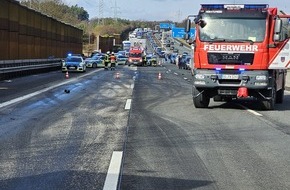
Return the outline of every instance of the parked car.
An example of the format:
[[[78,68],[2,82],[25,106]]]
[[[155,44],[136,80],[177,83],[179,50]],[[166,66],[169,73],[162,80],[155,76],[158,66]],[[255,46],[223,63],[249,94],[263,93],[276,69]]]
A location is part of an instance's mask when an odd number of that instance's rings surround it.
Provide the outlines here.
[[[86,70],[86,65],[82,57],[80,56],[68,56],[63,62],[62,68],[62,72],[72,71],[79,72],[85,72]]]
[[[176,57],[178,56],[177,53],[172,53],[170,57],[170,63],[175,64],[176,64]]]
[[[117,62],[118,65],[123,65],[127,64],[128,59],[129,58],[124,55],[118,54],[117,56],[117,60],[116,58]]]
[[[104,54],[100,56],[99,56],[96,61],[97,65],[97,67],[105,67],[105,62],[104,64],[105,60],[105,54]]]
[[[126,51],[120,50],[122,51],[118,51],[117,54],[117,55],[121,55],[126,56]]]
[[[101,56],[102,58],[102,54],[97,54],[93,55],[91,58],[87,58],[85,59],[86,67],[93,68],[97,68],[99,63],[100,66],[100,62],[99,60]]]
[[[103,54],[99,51],[98,50],[94,50],[91,54],[90,58],[91,57],[92,57],[96,55],[101,55]]]
[[[157,64],[157,56],[152,54],[147,54],[146,57],[146,62],[147,66],[156,66]]]
[[[179,53],[179,50],[178,49],[174,49],[173,52],[174,53]]]
[[[191,69],[191,58],[192,60],[191,55],[186,54],[182,54],[181,61],[181,66],[182,68],[187,70]]]

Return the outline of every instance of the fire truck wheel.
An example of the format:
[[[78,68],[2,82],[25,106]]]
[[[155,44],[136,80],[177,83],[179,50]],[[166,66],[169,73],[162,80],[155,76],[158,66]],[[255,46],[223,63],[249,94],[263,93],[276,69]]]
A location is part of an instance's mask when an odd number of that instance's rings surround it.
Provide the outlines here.
[[[277,90],[276,99],[276,103],[279,104],[283,103],[284,97],[284,88],[280,89],[278,92]]]
[[[195,107],[198,108],[207,108],[209,104],[210,100],[210,99],[206,92],[204,90],[202,93],[194,87],[193,88],[193,102]]]
[[[273,110],[275,106],[277,94],[276,93],[276,85],[273,85],[271,90],[269,92],[269,96],[266,97],[270,97],[270,99],[264,100],[262,100],[262,104],[264,109],[267,110]]]

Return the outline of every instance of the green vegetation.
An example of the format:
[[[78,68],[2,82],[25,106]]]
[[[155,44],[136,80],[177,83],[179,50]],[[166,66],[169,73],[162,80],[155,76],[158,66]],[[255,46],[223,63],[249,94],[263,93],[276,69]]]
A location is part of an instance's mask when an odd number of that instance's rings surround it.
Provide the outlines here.
[[[150,28],[154,29],[157,24],[158,26],[160,22],[152,21],[133,21],[124,19],[106,18],[94,18],[90,20],[88,12],[82,7],[78,7],[78,5],[69,6],[63,3],[62,0],[28,0],[24,1],[20,1],[22,5],[29,7],[44,14],[52,17],[65,23],[72,25],[81,29],[84,31],[83,35],[83,39],[84,49],[91,49],[96,41],[96,36],[101,35],[107,35],[111,36],[115,34],[120,34],[121,40],[127,40],[129,32],[138,27],[146,28]],[[180,26],[182,23],[176,23],[176,26]],[[172,22],[170,21],[161,21],[164,22]]]

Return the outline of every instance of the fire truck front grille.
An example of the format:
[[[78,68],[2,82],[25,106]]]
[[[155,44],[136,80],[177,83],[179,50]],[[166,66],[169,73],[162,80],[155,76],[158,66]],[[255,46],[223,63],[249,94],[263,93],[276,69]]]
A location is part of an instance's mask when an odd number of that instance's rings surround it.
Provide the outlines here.
[[[236,65],[251,65],[253,64],[254,54],[252,53],[208,53],[207,56],[209,65],[210,64],[219,64]]]

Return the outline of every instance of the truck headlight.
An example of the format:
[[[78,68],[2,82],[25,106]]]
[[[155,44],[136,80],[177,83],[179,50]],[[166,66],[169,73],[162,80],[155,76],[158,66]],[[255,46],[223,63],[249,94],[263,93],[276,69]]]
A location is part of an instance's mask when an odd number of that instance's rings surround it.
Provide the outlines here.
[[[267,80],[267,76],[263,75],[258,75],[257,77],[256,75],[256,80],[261,80],[259,81],[263,80]]]

